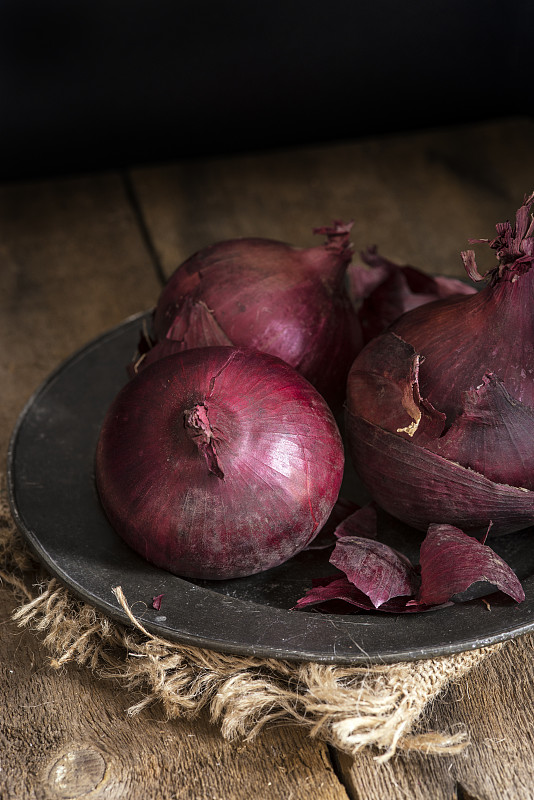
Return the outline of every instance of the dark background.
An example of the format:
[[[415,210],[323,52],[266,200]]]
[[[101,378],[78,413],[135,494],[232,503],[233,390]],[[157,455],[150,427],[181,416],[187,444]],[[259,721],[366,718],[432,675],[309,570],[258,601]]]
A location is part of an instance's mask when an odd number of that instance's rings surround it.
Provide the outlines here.
[[[306,2],[197,0],[193,2],[53,0],[0,0],[0,179],[13,179],[157,162],[165,160],[334,140],[521,114],[532,113],[531,69],[534,4],[525,0],[494,1],[488,0],[396,0]]]

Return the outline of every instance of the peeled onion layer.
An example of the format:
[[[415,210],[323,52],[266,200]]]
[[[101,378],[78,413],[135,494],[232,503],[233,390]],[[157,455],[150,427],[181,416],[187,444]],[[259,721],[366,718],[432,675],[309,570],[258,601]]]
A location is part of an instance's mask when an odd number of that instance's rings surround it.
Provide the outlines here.
[[[378,510],[374,503],[369,503],[363,507],[353,509],[352,512],[339,521],[334,531],[334,535],[338,539],[342,537],[358,537],[366,539],[376,539],[378,534],[378,529],[377,514]]]
[[[405,555],[398,551],[379,541],[362,537],[344,535],[338,541],[329,562],[346,574],[348,580],[368,597],[374,607],[378,608],[393,598],[401,596],[414,596],[419,585],[419,578],[415,570]]]
[[[325,523],[337,498],[343,473],[344,457],[340,435],[330,409],[317,391],[288,365],[274,357],[244,349],[217,347],[187,351],[160,359],[135,376],[119,393],[107,414],[98,443],[96,458],[96,479],[101,502],[113,528],[142,558],[183,577],[223,579],[254,574],[280,564],[304,548]]]
[[[359,473],[367,486],[371,486],[374,500],[391,514],[422,532],[435,519],[444,519],[474,536],[484,535],[492,521],[491,535],[511,533],[532,525],[534,521],[534,492],[492,482],[481,475],[422,448],[415,449],[411,443],[360,418],[349,416],[348,427],[352,442],[351,451],[359,466]]]
[[[348,287],[349,295],[353,304],[358,310],[358,317],[362,328],[364,344],[380,334],[392,323],[406,312],[436,300],[459,295],[476,294],[476,288],[461,280],[444,276],[433,276],[409,265],[400,265],[380,255],[375,247],[370,247],[360,254],[364,264],[351,263],[347,269]]]
[[[484,584],[485,594],[493,594],[496,590],[517,602],[523,602],[525,595],[519,579],[509,565],[488,546],[450,525],[431,524],[419,548],[419,564],[413,563],[402,553],[382,541],[385,530],[398,528],[402,537],[402,524],[379,509],[373,504],[369,504],[341,522],[336,531],[338,540],[329,562],[340,570],[337,574],[315,581],[304,597],[299,599],[296,608],[301,610],[311,606],[319,606],[321,610],[337,613],[353,613],[357,610],[404,613],[442,608],[461,599],[462,593],[476,585]],[[352,531],[363,531],[364,536],[353,535]]]
[[[329,613],[341,614],[354,613],[360,611],[378,611],[388,613],[411,613],[434,610],[435,606],[426,606],[410,597],[394,597],[376,608],[364,592],[360,590],[344,575],[337,575],[321,580],[315,581],[304,597],[299,599],[294,610],[303,610],[310,607],[316,607],[320,610]]]
[[[419,366],[421,359],[414,349],[394,333],[385,333],[367,345],[355,362],[349,375],[346,426],[351,454],[358,474],[371,493],[374,500],[387,511],[417,529],[425,531],[435,521],[445,522],[473,535],[483,535],[491,521],[492,535],[514,532],[534,523],[534,492],[529,487],[512,485],[519,463],[522,479],[533,462],[532,450],[529,446],[534,434],[534,414],[532,410],[510,397],[502,383],[493,375],[485,375],[481,385],[464,394],[462,410],[450,428],[446,430],[446,416],[420,395],[419,386]]]
[[[427,535],[421,545],[420,555],[421,577],[421,585],[418,599],[425,604],[439,604],[445,602],[455,595],[464,592],[476,582],[488,582],[517,602],[523,602],[525,596],[521,583],[508,565],[488,546],[467,535],[453,525],[430,525]]]

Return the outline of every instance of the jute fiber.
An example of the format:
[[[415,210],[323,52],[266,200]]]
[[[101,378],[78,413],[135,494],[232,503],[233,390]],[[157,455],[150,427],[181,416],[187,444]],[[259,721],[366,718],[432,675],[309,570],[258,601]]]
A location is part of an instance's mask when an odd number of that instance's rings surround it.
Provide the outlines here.
[[[143,690],[143,701],[131,706],[127,713],[136,715],[149,705],[160,702],[169,718],[184,716],[190,718],[206,707],[225,738],[254,738],[267,724],[292,722],[306,728],[310,734],[351,755],[366,747],[377,748],[377,761],[387,761],[398,749],[450,755],[460,751],[469,743],[466,731],[452,734],[423,730],[426,710],[451,681],[455,681],[498,649],[499,645],[453,656],[389,665],[347,666],[289,662],[271,659],[236,657],[204,649],[178,645],[150,634],[132,612],[129,604],[138,598],[125,598],[120,587],[112,587],[131,621],[131,626],[118,625],[88,604],[79,600],[53,578],[36,571],[37,567],[11,519],[4,489],[0,487],[0,580],[12,587],[21,604],[12,615],[17,624],[37,631],[51,654],[51,666],[58,668],[70,662],[89,667],[105,679],[119,680],[132,691]]]

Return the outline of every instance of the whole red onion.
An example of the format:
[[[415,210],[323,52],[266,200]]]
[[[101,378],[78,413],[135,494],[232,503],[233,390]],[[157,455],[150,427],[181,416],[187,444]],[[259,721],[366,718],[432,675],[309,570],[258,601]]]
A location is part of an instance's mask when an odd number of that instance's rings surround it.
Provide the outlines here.
[[[470,533],[483,533],[492,522],[492,534],[517,530],[534,523],[534,262],[534,226],[529,213],[534,197],[529,196],[517,213],[515,227],[508,222],[497,226],[498,237],[488,243],[497,252],[498,266],[487,274],[488,285],[476,294],[443,300],[419,307],[399,318],[385,334],[371,341],[355,360],[348,379],[347,424],[350,450],[355,468],[376,502],[396,517],[424,531],[431,523],[450,524]],[[481,281],[471,250],[462,256],[471,277]]]
[[[96,453],[96,482],[103,507],[116,532],[145,559],[176,574],[196,578],[224,579],[252,574],[280,564],[305,547],[325,523],[337,499],[344,466],[343,446],[332,412],[317,391],[285,362],[266,354],[225,346],[189,350],[157,360],[137,375],[119,392],[105,418]]]
[[[159,297],[153,320],[156,341],[177,340],[180,344],[171,349],[227,344],[259,350],[281,358],[303,375],[334,405],[343,402],[348,369],[362,345],[361,330],[345,289],[345,273],[353,252],[348,238],[352,225],[336,222],[333,227],[318,228],[315,232],[326,235],[327,241],[323,246],[301,249],[281,242],[258,238],[245,238],[219,242],[198,252],[177,268]]]

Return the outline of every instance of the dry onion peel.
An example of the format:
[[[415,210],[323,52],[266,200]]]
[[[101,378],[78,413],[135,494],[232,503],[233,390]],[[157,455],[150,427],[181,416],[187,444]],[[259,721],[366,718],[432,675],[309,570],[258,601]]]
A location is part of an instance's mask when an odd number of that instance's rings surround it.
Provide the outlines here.
[[[465,534],[457,528],[447,525],[431,525],[420,549],[421,585],[418,599],[427,605],[444,603],[455,595],[467,591],[474,583],[483,582],[491,584],[517,602],[523,602],[525,596],[521,583],[510,567],[488,546]]]
[[[393,598],[401,596],[411,596],[416,593],[419,583],[417,572],[403,554],[383,543],[373,539],[344,535],[338,540],[329,562],[346,574],[348,580],[368,597],[374,607],[377,608]]]
[[[360,254],[364,265],[353,263],[349,265],[347,272],[349,295],[354,305],[358,310],[358,317],[362,327],[363,338],[365,343],[381,333],[402,314],[424,304],[452,296],[474,294],[477,290],[468,283],[450,277],[429,275],[410,265],[400,265],[378,254],[377,247],[370,247]]]
[[[443,608],[476,583],[489,583],[487,593],[491,593],[496,589],[517,602],[524,600],[525,595],[519,580],[511,568],[491,548],[453,526],[432,524],[420,546],[420,565],[413,565],[406,556],[377,539],[375,507],[371,505],[356,512],[340,524],[337,531],[338,540],[329,562],[339,569],[340,573],[315,581],[311,589],[298,601],[296,608],[301,610],[314,605],[330,612],[349,613],[350,608],[371,611],[376,610],[392,613],[405,613]],[[373,538],[355,536],[349,532],[360,529],[370,534]],[[394,525],[395,521],[390,519],[387,524]]]

